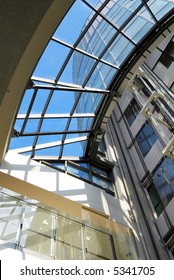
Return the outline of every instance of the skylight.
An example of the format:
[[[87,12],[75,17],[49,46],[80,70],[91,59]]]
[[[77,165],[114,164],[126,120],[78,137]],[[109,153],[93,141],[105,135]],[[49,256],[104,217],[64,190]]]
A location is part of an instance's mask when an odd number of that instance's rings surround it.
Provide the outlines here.
[[[54,157],[58,159],[69,156],[85,158],[88,154],[90,145],[87,145],[94,137],[96,130],[99,129],[100,121],[96,125],[96,121],[102,116],[104,106],[111,99],[112,91],[111,85],[113,80],[117,79],[117,75],[124,72],[126,63],[135,52],[145,37],[155,26],[159,26],[166,14],[171,12],[174,8],[174,2],[165,0],[136,1],[132,0],[103,0],[99,1],[95,0],[76,0],[49,41],[32,75],[30,87],[26,89],[17,116],[14,127],[18,134],[17,138],[12,138],[9,148],[19,153],[29,155],[32,157]]]

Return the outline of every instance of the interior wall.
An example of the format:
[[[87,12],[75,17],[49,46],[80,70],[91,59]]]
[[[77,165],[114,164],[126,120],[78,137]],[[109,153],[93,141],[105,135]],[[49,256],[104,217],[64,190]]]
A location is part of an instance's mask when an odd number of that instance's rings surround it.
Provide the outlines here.
[[[64,173],[58,171],[54,169],[32,160],[25,156],[20,155],[10,151],[6,155],[1,166],[0,171],[14,177],[39,187],[40,188],[61,196],[78,203],[94,209],[109,216],[111,219],[115,220],[121,224],[128,225],[128,212],[129,206],[127,202],[123,200],[118,199],[106,193],[105,191],[79,179]],[[0,183],[1,185],[1,178]]]

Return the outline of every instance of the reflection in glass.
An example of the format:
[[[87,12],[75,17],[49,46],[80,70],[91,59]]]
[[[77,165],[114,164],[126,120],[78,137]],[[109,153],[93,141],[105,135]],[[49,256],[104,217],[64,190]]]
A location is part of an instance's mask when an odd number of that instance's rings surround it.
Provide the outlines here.
[[[20,202],[14,198],[9,198],[8,196],[4,196],[0,195],[0,207],[1,205],[0,212],[0,239],[5,240],[11,241],[13,242],[17,242],[17,235],[20,223],[22,212],[22,206]]]
[[[144,36],[153,26],[155,23],[153,19],[152,21],[152,17],[148,11],[143,9],[140,10],[140,11],[129,23],[123,30],[128,37],[136,43],[138,43]],[[144,15],[143,17],[143,13],[144,11]]]
[[[173,8],[174,8],[174,2],[171,0],[168,1],[164,0],[151,0],[147,2],[147,4],[150,8],[153,13],[154,13],[155,17],[159,20],[165,15]]]
[[[21,246],[33,251],[35,251],[38,253],[49,256],[50,254],[52,230],[51,231],[52,225],[52,216],[44,210],[32,207],[26,207],[25,216],[24,218],[22,231],[21,236]]]
[[[93,230],[92,228],[86,227],[85,230],[85,235],[86,259],[90,260],[91,259],[105,259],[109,260],[113,259],[112,248],[110,237],[110,235],[103,232],[101,232],[97,230]]]
[[[55,256],[56,254],[56,259],[66,259],[64,260],[71,259],[83,259],[82,248],[81,224],[75,222],[71,220],[66,219],[62,217],[57,217],[56,236],[56,249]]]
[[[121,64],[126,58],[130,53],[133,50],[134,46],[128,39],[121,35],[118,35],[103,57],[103,59],[113,64],[113,65],[120,66]]]
[[[37,254],[47,259],[71,259],[115,259],[116,255],[118,259],[137,259],[137,254],[133,238],[130,229],[124,226],[112,221],[100,214],[93,212],[90,208],[82,209],[83,220],[77,217],[73,217],[70,213],[72,209],[68,209],[69,214],[57,209],[45,205],[31,198],[22,196],[14,192],[1,188],[0,193],[0,201],[1,205],[0,218],[0,236],[2,240],[7,240],[13,244],[17,244],[16,249],[26,248],[30,252]],[[115,254],[115,249],[117,253]]]
[[[75,167],[68,164],[67,169],[67,171],[79,177],[84,179],[89,180],[89,174],[86,172],[82,170],[75,168]]]

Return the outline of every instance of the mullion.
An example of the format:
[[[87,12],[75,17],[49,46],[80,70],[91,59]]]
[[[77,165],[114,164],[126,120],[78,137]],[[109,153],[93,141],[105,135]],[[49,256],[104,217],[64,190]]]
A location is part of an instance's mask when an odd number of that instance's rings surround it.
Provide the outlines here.
[[[61,134],[66,136],[68,134],[75,134],[80,133],[78,134],[83,133],[90,133],[94,131],[92,130],[72,130],[70,131],[65,129],[65,131],[57,131],[43,132],[37,131],[39,132],[33,132],[33,133],[31,132],[25,133],[19,136],[25,137],[30,136],[39,136],[54,135],[61,135]]]
[[[107,94],[110,93],[110,90],[106,90],[91,88],[89,87],[83,88],[80,86],[79,85],[75,86],[72,84],[65,83],[59,82],[54,86],[51,82],[46,80],[34,77],[32,77],[32,80],[35,81],[44,83],[51,84],[49,87],[48,85],[48,89],[56,90],[69,91],[74,91],[74,92],[78,91],[91,92]],[[32,86],[34,87],[32,88],[41,88],[41,90],[44,86],[35,84],[37,85]],[[47,86],[44,87],[46,87],[47,90]]]
[[[34,157],[35,153],[35,148],[37,144],[38,138],[38,133],[39,133],[43,122],[43,118],[41,118],[38,125],[38,129],[36,133],[34,134],[35,136],[35,138],[33,142],[32,149],[32,155],[30,156]]]
[[[28,108],[26,116],[24,120],[24,122],[21,129],[20,134],[22,134],[24,132],[28,119],[29,116],[34,102],[38,91],[38,89],[35,89],[31,100],[30,103],[29,107]]]
[[[144,3],[140,4],[138,8],[137,6],[137,9],[133,12],[132,13],[128,18],[122,25],[120,28],[118,28],[108,19],[102,14],[100,13],[103,8],[107,5],[107,3],[110,1],[107,1],[106,5],[104,5],[104,7],[102,7],[103,5],[101,6],[102,8],[101,10],[100,8],[97,12],[97,10],[93,8],[96,13],[97,13],[115,29],[120,33],[121,33],[126,37],[124,33],[122,33],[122,30],[129,22],[137,13],[138,11],[139,13],[139,9],[140,11],[143,6],[144,8]],[[84,0],[81,0],[84,2],[90,7],[92,8],[92,6]],[[134,44],[135,44],[128,36],[127,39],[133,43]],[[121,5],[120,5],[119,6],[123,8],[125,7]],[[100,10],[100,12],[98,11]]]
[[[91,25],[93,23],[97,16],[97,14],[94,14],[92,18],[88,24],[86,26],[82,32],[79,36],[75,43],[74,42],[73,48],[76,48],[79,43],[86,33]],[[69,60],[72,55],[74,50],[72,49],[68,55],[61,68],[57,75],[57,76],[55,80],[56,81],[57,81],[61,78],[60,77],[69,61]]]
[[[47,109],[52,96],[54,92],[55,91],[51,90],[47,98],[47,100],[41,114],[41,117],[39,122],[38,127],[37,133],[40,133],[40,129],[41,129],[45,113]],[[36,135],[32,146],[33,150],[32,148],[32,157],[34,157],[35,152],[35,148],[37,144],[38,139],[38,135],[40,134],[34,134]]]
[[[64,134],[62,138],[62,146],[60,148],[59,156],[62,157],[63,152],[64,144],[66,137],[67,134]],[[68,118],[70,119],[68,120],[66,125],[65,132],[70,132],[68,131],[72,118]]]
[[[106,53],[108,49],[112,44],[114,41],[120,34],[125,38],[131,43],[135,46],[133,47],[137,47],[137,44],[134,42],[126,35],[120,31],[118,31],[112,38],[108,44],[106,46],[102,52],[99,57],[99,61],[96,61],[93,66],[91,70],[85,80],[82,86],[85,87],[92,75],[97,66],[98,62],[103,62],[101,58],[102,58],[105,53]],[[117,66],[117,69],[121,71],[122,73],[122,68],[118,67]],[[116,67],[111,66],[112,65],[108,65],[115,69]]]
[[[76,113],[71,116],[70,114],[46,114],[44,115],[44,119],[55,119],[70,118],[70,117],[73,118],[94,118],[95,116],[95,114],[91,113]],[[42,115],[40,114],[30,114],[30,117],[29,115],[28,120],[42,119]],[[19,115],[21,114],[19,114],[16,119],[21,120],[26,118],[22,116]]]
[[[119,67],[104,60],[102,60],[102,59],[87,52],[79,48],[74,48],[74,47],[70,45],[65,42],[61,41],[57,39],[53,39],[54,41],[63,45],[71,49],[72,53],[71,51],[71,54],[69,58],[69,54],[66,59],[67,61],[67,58],[69,62],[69,60],[71,57],[71,56],[75,51],[82,54],[87,56],[99,62],[101,61],[103,63],[114,68],[119,69]],[[135,45],[135,43],[129,39],[129,37],[126,38],[130,41]],[[65,68],[64,68],[62,72],[60,73],[62,74]],[[65,64],[67,65],[68,62]]]
[[[144,5],[151,15],[155,21],[156,23],[159,27],[160,29],[160,25],[159,22],[154,14],[148,5],[146,0],[142,0],[142,1],[144,4]]]
[[[83,92],[79,92],[79,93],[76,99],[73,107],[70,113],[70,115],[71,117],[74,113],[78,103],[81,97],[82,93]],[[71,119],[67,122],[66,129],[64,130],[68,130],[69,128],[70,123],[72,118],[69,118]],[[64,145],[62,145],[60,151],[59,155],[61,156],[59,157],[62,157]],[[66,136],[65,133],[62,139],[62,142],[63,144],[66,138]]]
[[[105,4],[104,2],[96,13],[96,10],[85,1],[83,0],[83,1],[86,5],[90,6],[90,7],[94,12],[95,10],[95,13],[91,20],[90,21],[86,26],[74,44],[73,47],[67,57],[58,74],[55,80],[57,82],[59,79],[70,59],[74,51],[81,40],[87,32],[89,28],[90,27],[91,27],[93,22],[94,22],[98,15],[100,15],[100,11],[106,6],[109,1],[110,0],[105,1]],[[117,31],[117,29],[113,24],[113,26]]]

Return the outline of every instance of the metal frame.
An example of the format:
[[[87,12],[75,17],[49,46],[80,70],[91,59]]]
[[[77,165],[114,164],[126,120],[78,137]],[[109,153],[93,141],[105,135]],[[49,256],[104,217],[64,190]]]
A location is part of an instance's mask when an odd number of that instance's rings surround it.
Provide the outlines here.
[[[34,90],[32,98],[26,114],[18,114],[16,120],[24,119],[21,131],[16,133],[20,137],[31,136],[35,136],[35,137],[32,147],[28,147],[14,150],[20,152],[31,150],[33,158],[36,150],[56,146],[61,146],[60,153],[56,156],[59,158],[63,157],[63,151],[64,145],[81,141],[88,140],[86,148],[84,152],[84,158],[88,156],[94,158],[96,155],[98,145],[104,133],[103,128],[106,124],[106,119],[108,119],[108,110],[110,110],[112,101],[116,102],[117,94],[117,90],[122,82],[140,57],[142,56],[144,52],[170,24],[174,22],[174,18],[170,17],[173,15],[173,11],[171,11],[159,21],[152,12],[147,1],[143,0],[140,5],[136,8],[120,27],[118,29],[102,12],[103,8],[109,3],[109,0],[105,1],[100,7],[95,8],[85,0],[81,1],[89,7],[94,13],[89,22],[84,27],[80,35],[73,45],[71,45],[63,41],[58,39],[53,36],[50,40],[69,48],[70,50],[54,80],[45,79],[33,76],[31,79],[33,81],[29,88]],[[77,47],[98,16],[102,17],[108,24],[112,26],[115,31],[115,33],[98,57]],[[94,60],[94,64],[85,78],[82,85],[78,85],[67,83],[63,83],[59,81],[61,76],[72,56],[76,51]],[[136,44],[129,36],[124,33],[124,29],[128,23],[132,20],[143,7],[145,7],[152,17],[155,24],[145,36]],[[119,35],[124,36],[129,42],[133,44],[133,49],[119,67],[102,59],[103,56],[107,51],[117,37]],[[67,114],[46,114],[47,109],[54,92],[55,91],[70,91],[76,93],[76,98],[71,111]],[[111,67],[117,71],[109,85],[109,89],[102,90],[89,87],[87,85],[99,62]],[[78,103],[84,91],[86,93],[94,93],[102,94],[101,100],[95,113],[79,113],[75,112],[78,106]],[[64,132],[59,130],[46,132],[41,132],[42,123],[44,119],[52,119],[68,118]],[[32,114],[31,111],[39,89],[44,89],[49,91],[48,96],[41,114]],[[71,120],[75,118],[93,118],[92,126],[88,129],[82,129],[69,131]],[[59,135],[63,135],[62,140],[43,144],[37,144],[38,136],[43,135]],[[38,127],[36,132],[28,133],[25,132],[27,121],[33,119],[39,119]],[[87,136],[77,137],[79,138],[66,139],[67,134],[88,134]],[[37,82],[41,83],[43,84],[37,84]]]

